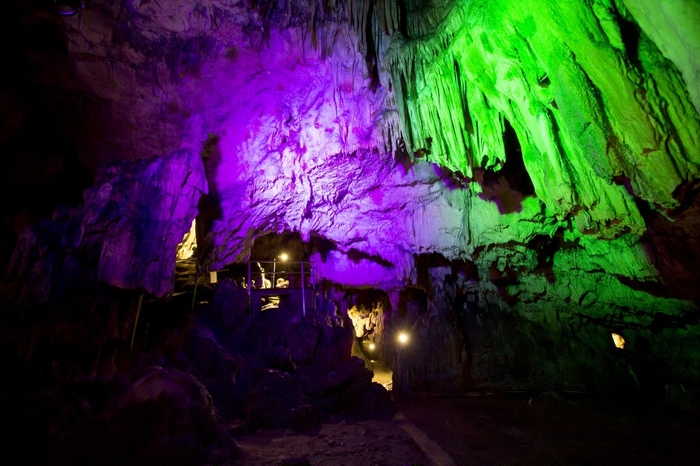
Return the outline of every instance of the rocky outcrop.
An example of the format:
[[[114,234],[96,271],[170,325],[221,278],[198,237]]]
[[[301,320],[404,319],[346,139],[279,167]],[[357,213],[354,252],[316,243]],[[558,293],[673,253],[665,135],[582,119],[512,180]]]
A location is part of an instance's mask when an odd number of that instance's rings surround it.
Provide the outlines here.
[[[143,161],[111,165],[98,175],[95,186],[84,192],[84,205],[75,209],[57,208],[52,222],[44,222],[27,229],[19,239],[5,283],[5,296],[23,303],[41,304],[62,299],[98,281],[107,285],[125,289],[142,289],[160,297],[172,291],[176,249],[197,213],[197,202],[208,190],[200,156],[182,150],[170,156]]]
[[[145,369],[110,409],[91,425],[87,426],[82,448],[67,442],[63,443],[56,454],[60,462],[66,464],[77,462],[98,462],[106,464],[147,464],[151,462],[171,462],[177,464],[219,464],[229,462],[236,459],[240,451],[226,430],[207,390],[192,375],[176,370],[151,367]]]
[[[252,432],[259,428],[285,427],[300,430],[312,427],[332,414],[385,419],[393,414],[389,395],[383,387],[372,382],[372,373],[364,367],[362,360],[351,355],[353,336],[350,322],[329,314],[325,309],[307,309],[307,316],[302,316],[299,308],[273,308],[249,317],[247,310],[247,293],[236,293],[236,286],[216,287],[213,306],[199,314],[197,326],[187,339],[182,352],[175,359],[177,366],[194,374],[211,392],[218,408],[235,426],[238,432]]]

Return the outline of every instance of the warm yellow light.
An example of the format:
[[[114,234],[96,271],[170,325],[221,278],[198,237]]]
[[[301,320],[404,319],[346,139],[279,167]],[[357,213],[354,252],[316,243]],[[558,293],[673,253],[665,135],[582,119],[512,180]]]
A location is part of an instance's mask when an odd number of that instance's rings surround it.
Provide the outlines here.
[[[370,343],[368,347],[370,348],[368,349],[372,351],[375,350],[376,346],[374,343]]]
[[[279,257],[281,261],[286,261],[288,259],[288,255],[285,253],[281,253]]]
[[[399,343],[403,345],[407,344],[409,340],[409,337],[407,333],[401,332],[400,334],[399,332],[398,339]]]
[[[625,345],[625,340],[622,336],[618,334],[613,332],[612,334],[612,338],[614,343],[616,347],[620,349],[624,349]]]

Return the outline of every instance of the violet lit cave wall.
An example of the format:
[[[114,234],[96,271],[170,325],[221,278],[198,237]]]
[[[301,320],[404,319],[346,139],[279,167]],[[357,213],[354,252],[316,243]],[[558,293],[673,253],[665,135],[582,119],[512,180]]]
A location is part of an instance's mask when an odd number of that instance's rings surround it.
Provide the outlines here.
[[[235,460],[240,452],[229,432],[279,427],[303,430],[336,413],[391,419],[394,393],[465,393],[483,390],[620,393],[661,401],[675,387],[692,399],[700,387],[700,3],[694,0],[85,0],[11,0],[3,5],[1,33],[4,55],[0,84],[2,183],[0,359],[4,418],[12,422],[11,449],[40,444],[23,452],[39,464],[107,464],[105,450],[115,464],[217,464]],[[374,362],[392,372],[388,385],[371,382]]]

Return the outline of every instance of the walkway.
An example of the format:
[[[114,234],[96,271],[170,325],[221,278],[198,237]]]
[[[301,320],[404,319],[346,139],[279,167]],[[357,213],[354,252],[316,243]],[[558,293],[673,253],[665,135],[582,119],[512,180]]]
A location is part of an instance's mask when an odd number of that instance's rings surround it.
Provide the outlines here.
[[[550,392],[543,394],[488,394],[480,396],[462,396],[446,397],[391,393],[395,405],[405,420],[438,446],[458,465],[545,465],[549,466],[570,465],[696,465],[700,456],[700,414],[696,411],[682,411],[656,404],[636,402],[619,396],[614,398],[588,395],[562,394]],[[433,455],[426,451],[436,465],[447,463]]]

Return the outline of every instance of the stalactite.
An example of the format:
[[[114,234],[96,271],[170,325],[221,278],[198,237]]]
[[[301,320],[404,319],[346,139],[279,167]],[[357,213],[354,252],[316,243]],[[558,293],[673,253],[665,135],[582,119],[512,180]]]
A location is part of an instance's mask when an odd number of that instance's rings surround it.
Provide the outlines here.
[[[432,141],[426,158],[470,177],[474,168],[498,169],[506,160],[502,139],[504,117],[513,122],[523,143],[523,157],[539,198],[560,217],[575,216],[580,230],[606,237],[641,231],[643,222],[630,196],[638,196],[666,209],[679,205],[672,192],[679,186],[699,176],[700,123],[678,72],[667,64],[655,45],[631,26],[621,24],[630,18],[618,2],[600,2],[590,9],[584,5],[528,2],[514,6],[505,1],[489,2],[457,0],[449,9],[432,6],[423,10],[423,19],[411,18],[411,11],[420,5],[409,1],[403,14],[408,15],[409,38],[399,33],[392,35],[381,62],[394,83],[406,83],[394,88],[402,129],[410,151],[423,155],[427,139]],[[631,181],[632,194],[613,182],[622,175]],[[622,32],[623,25],[639,37],[637,42],[629,42]],[[591,211],[587,218],[578,218],[580,209]],[[570,25],[561,19],[578,18]],[[667,127],[673,128],[674,137],[667,134]],[[670,107],[659,102],[675,102]]]

